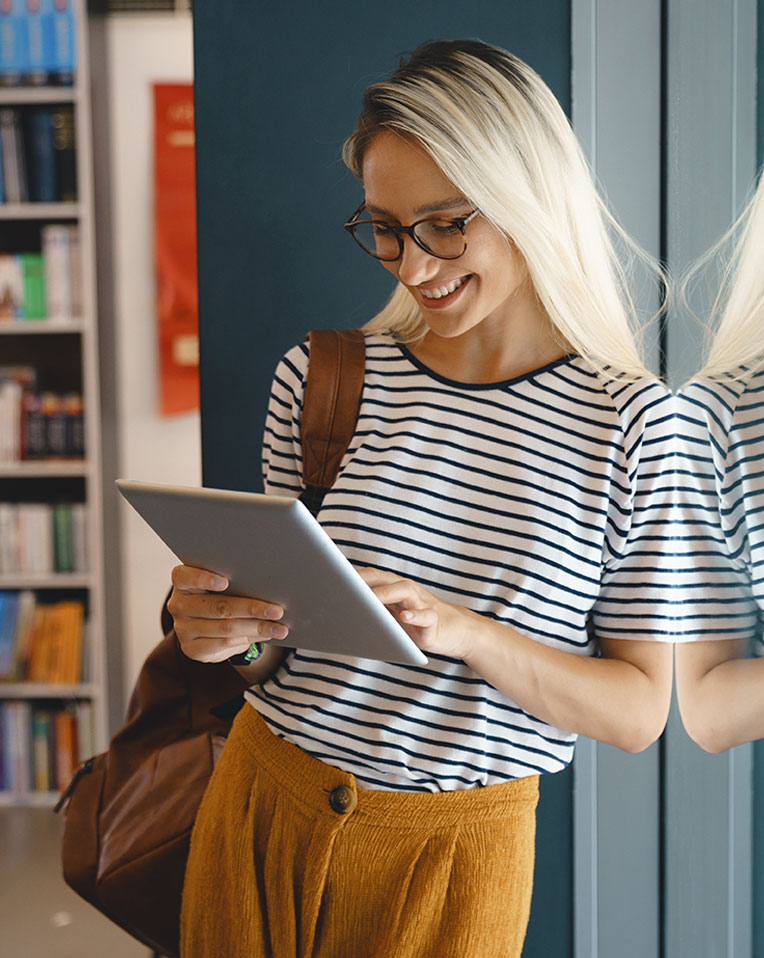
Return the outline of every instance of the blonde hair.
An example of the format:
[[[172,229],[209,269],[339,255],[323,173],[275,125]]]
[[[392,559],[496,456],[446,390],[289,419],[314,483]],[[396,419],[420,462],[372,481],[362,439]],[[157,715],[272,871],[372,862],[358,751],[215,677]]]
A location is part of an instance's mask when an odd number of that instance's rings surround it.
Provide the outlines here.
[[[711,260],[721,258],[723,262],[720,286],[711,310],[707,335],[707,358],[697,377],[711,378],[725,376],[734,379],[746,377],[764,367],[764,227],[764,172],[762,172],[755,191],[736,221],[713,248],[698,261],[683,281],[682,290],[685,295],[690,280]],[[731,247],[732,252],[724,263],[724,250]]]
[[[587,163],[563,110],[541,78],[516,56],[479,41],[433,41],[420,46],[388,79],[367,88],[356,129],[344,144],[343,157],[350,170],[361,180],[365,151],[377,133],[386,129],[416,140],[474,207],[513,242],[524,258],[538,299],[548,314],[562,344],[584,357],[594,368],[613,376],[635,379],[649,376],[635,339],[637,320],[625,269],[617,256],[606,226],[610,226],[624,246],[644,260],[649,260],[617,225],[596,193]],[[399,283],[385,307],[367,324],[366,329],[391,332],[406,342],[419,338],[427,327],[414,297]]]

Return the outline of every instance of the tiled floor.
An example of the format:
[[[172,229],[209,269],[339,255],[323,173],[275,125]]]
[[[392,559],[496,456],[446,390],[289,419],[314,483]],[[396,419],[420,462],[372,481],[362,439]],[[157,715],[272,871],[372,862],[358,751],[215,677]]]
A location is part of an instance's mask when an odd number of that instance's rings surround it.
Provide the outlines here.
[[[68,888],[61,877],[60,854],[61,819],[48,809],[2,808],[0,814],[0,955],[4,958],[146,958],[150,955],[146,948],[110,922]]]

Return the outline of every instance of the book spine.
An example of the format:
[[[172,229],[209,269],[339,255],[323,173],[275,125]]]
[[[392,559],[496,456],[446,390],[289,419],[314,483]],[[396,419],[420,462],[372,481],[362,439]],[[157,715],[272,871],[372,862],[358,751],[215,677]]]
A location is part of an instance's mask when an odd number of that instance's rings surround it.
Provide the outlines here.
[[[44,202],[55,202],[57,193],[54,140],[51,109],[47,108],[30,109],[26,116],[26,121],[30,182],[30,197],[33,201]]]
[[[74,571],[78,573],[86,573],[89,568],[88,556],[87,517],[87,509],[84,503],[76,503],[71,506],[73,551]]]
[[[70,319],[73,315],[72,302],[71,259],[71,231],[65,226],[50,223],[41,230],[42,251],[43,255],[48,318],[54,320]]]
[[[46,792],[51,789],[49,742],[50,730],[49,732],[50,718],[49,712],[41,710],[35,710],[32,715],[32,725],[31,729],[33,760],[33,784],[35,791]]]
[[[76,722],[73,715],[68,711],[59,711],[54,715],[56,748],[55,750],[56,784],[57,791],[65,789],[75,772],[77,764]]]
[[[27,26],[26,19],[20,6],[19,0],[14,0],[10,3],[6,1],[0,5],[0,86],[14,86],[19,84],[23,76],[27,71],[28,49]]]
[[[46,311],[44,280],[44,269],[43,260],[40,254],[27,253],[21,255],[22,265],[24,294],[23,299],[23,315],[26,320],[45,319]]]
[[[46,85],[49,81],[49,74],[51,54],[46,37],[45,25],[40,2],[27,3],[28,57],[28,62],[26,70],[26,80],[33,85]]]
[[[73,107],[65,106],[52,111],[53,141],[55,157],[57,189],[58,193],[57,199],[62,202],[73,202],[77,200],[76,159],[74,117]]]

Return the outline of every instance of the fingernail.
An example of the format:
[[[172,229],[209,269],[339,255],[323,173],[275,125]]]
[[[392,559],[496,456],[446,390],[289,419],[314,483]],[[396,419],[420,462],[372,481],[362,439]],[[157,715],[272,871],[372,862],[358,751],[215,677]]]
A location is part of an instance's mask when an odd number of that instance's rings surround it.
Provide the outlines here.
[[[281,625],[273,625],[270,629],[270,633],[272,637],[277,639],[281,639],[285,638],[288,634],[288,630],[285,626]]]
[[[274,606],[269,606],[265,608],[264,613],[265,618],[270,619],[277,619],[281,617],[283,613],[282,607]]]
[[[211,588],[215,590],[222,590],[228,587],[228,581],[226,578],[219,576],[214,576],[211,583]]]

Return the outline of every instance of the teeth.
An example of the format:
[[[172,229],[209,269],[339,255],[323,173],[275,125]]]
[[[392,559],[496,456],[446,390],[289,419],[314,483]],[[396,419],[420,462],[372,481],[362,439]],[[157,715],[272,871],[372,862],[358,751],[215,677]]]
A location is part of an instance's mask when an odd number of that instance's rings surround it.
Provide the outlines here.
[[[457,279],[446,285],[428,290],[422,289],[421,292],[425,298],[435,299],[439,299],[448,295],[464,284],[465,279]]]

